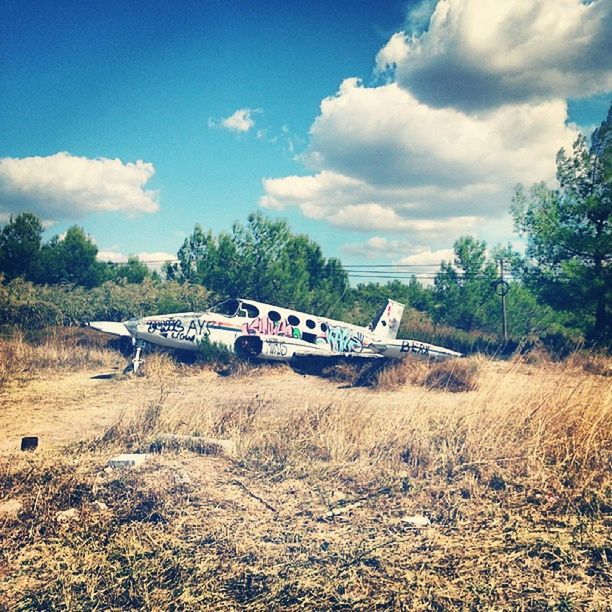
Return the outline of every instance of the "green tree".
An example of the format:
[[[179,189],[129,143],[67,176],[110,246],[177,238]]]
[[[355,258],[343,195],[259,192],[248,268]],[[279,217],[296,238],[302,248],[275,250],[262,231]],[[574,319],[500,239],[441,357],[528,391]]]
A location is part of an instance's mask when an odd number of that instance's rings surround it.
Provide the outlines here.
[[[571,156],[561,149],[556,158],[559,189],[550,189],[543,183],[534,185],[528,193],[520,186],[516,189],[512,209],[516,229],[528,238],[527,257],[523,269],[524,281],[535,289],[543,300],[555,307],[572,313],[591,339],[604,343],[612,339],[612,320],[610,306],[612,302],[612,230],[610,226],[612,207],[611,189],[612,179],[612,105],[607,118],[593,134],[590,145],[582,134],[575,142]]]
[[[63,237],[56,236],[42,247],[42,270],[39,278],[40,282],[53,284],[64,283],[83,286],[89,288],[96,286],[108,278],[108,265],[96,260],[98,249],[82,228],[77,226],[71,226]]]
[[[354,306],[359,308],[370,321],[372,316],[387,299],[393,299],[419,311],[431,311],[433,300],[433,293],[431,289],[422,285],[414,275],[406,283],[396,279],[383,284],[372,282],[358,284],[351,292]]]
[[[496,276],[495,264],[486,258],[486,243],[465,235],[454,242],[454,262],[442,262],[434,281],[434,295],[435,303],[433,315],[435,321],[446,323],[467,331],[478,328],[485,329],[491,326],[491,314],[494,308],[495,296],[490,285]]]
[[[149,269],[145,263],[140,261],[137,256],[131,255],[126,263],[124,263],[109,265],[109,280],[113,280],[117,281],[122,280],[125,282],[133,284],[140,284],[151,275]]]
[[[184,242],[178,253],[179,265],[167,266],[165,272],[168,277],[201,284],[222,298],[242,296],[265,302],[270,302],[303,310],[314,310],[330,316],[339,316],[348,287],[348,277],[338,260],[324,258],[319,246],[305,235],[293,234],[286,220],[274,220],[257,213],[249,216],[246,226],[235,223],[231,232],[222,232],[216,237],[211,231],[205,232],[200,225],[196,225],[193,232]]]
[[[39,218],[32,213],[24,212],[15,217],[11,216],[8,223],[1,228],[0,235],[0,271],[4,276],[8,280],[21,276],[29,280],[35,278],[39,272],[41,261],[41,250],[43,226]]]

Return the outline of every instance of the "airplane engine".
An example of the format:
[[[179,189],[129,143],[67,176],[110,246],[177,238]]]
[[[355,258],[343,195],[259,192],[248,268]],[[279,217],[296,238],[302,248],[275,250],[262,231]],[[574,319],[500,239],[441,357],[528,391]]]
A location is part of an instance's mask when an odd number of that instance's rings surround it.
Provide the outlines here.
[[[259,336],[251,335],[244,335],[237,338],[234,345],[234,350],[239,356],[248,358],[248,357],[252,358],[261,355],[263,348],[263,342]]]

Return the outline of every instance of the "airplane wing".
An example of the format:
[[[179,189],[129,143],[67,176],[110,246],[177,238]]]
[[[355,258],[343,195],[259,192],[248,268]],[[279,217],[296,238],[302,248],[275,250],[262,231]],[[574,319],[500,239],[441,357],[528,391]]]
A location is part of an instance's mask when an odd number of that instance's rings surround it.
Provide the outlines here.
[[[420,357],[440,359],[454,358],[463,357],[461,353],[442,347],[423,342],[412,340],[393,340],[386,342],[375,342],[369,346],[383,356],[396,359],[400,359],[412,354]]]
[[[98,321],[88,322],[87,326],[91,327],[101,332],[108,333],[113,335],[130,337],[131,335],[128,330],[124,324],[120,322]]]

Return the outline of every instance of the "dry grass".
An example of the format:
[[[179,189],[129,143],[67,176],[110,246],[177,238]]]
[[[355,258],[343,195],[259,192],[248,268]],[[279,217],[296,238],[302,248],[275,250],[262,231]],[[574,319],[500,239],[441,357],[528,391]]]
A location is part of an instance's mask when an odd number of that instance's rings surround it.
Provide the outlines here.
[[[0,500],[17,499],[24,505],[16,518],[0,519],[0,536],[5,539],[0,558],[6,606],[11,609],[236,609],[314,608],[319,609],[606,609],[610,598],[612,421],[609,380],[575,361],[538,367],[521,362],[499,363],[470,359],[432,367],[420,362],[380,373],[378,387],[367,390],[336,389],[332,383],[275,370],[261,370],[245,379],[243,389],[262,389],[223,396],[221,383],[202,382],[196,391],[183,383],[194,372],[158,355],[148,357],[143,374],[156,392],[135,416],[122,418],[92,442],[58,454],[8,455],[0,469]],[[196,435],[231,440],[237,449],[234,457],[204,456],[178,449],[155,456],[140,472],[102,472],[105,461],[112,452],[146,450],[162,434]],[[80,520],[64,526],[55,519],[56,511],[77,508]],[[405,518],[415,514],[428,516],[432,526],[416,530]],[[287,381],[286,393],[265,392],[267,380]],[[457,379],[471,390],[450,394],[449,381]],[[105,502],[109,510],[96,513],[93,501]],[[222,382],[240,390],[240,378]]]
[[[429,389],[437,389],[454,393],[475,390],[478,385],[478,373],[483,359],[479,357],[474,357],[466,359],[435,362],[410,357],[398,362],[393,362],[387,367],[381,370],[373,380],[373,386],[378,389],[389,390],[397,390],[407,384],[423,386]]]
[[[0,338],[0,390],[13,383],[23,382],[50,370],[71,370],[92,367],[111,367],[123,359],[118,353],[101,346],[97,335],[89,330],[73,330],[60,328],[48,334],[38,343],[27,342],[23,333],[16,331],[8,337]]]

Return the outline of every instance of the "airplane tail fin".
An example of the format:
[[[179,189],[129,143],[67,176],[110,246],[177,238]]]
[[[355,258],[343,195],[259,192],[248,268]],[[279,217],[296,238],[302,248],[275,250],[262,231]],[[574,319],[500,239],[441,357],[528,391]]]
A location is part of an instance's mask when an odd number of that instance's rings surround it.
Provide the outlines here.
[[[389,299],[386,305],[379,312],[372,322],[370,328],[374,333],[382,338],[391,339],[396,339],[402,316],[404,311],[405,305],[396,301]]]

